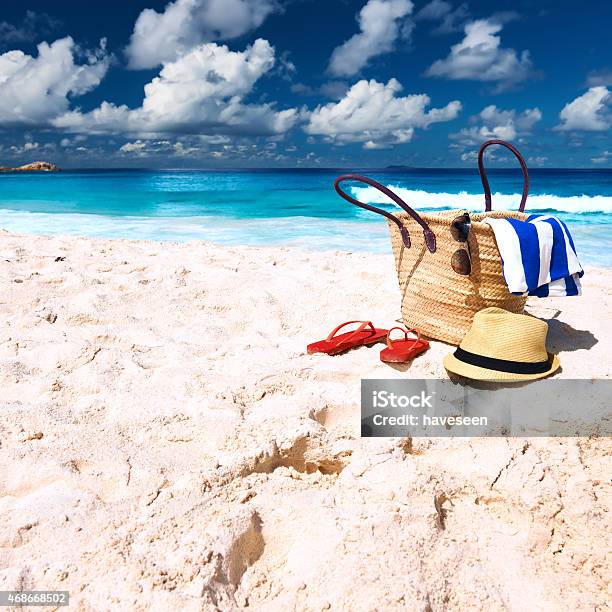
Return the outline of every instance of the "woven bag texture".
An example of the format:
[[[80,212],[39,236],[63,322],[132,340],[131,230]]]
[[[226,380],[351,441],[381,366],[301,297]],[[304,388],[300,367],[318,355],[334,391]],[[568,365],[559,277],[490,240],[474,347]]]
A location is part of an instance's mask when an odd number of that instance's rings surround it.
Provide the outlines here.
[[[406,249],[397,225],[389,220],[392,245],[401,293],[401,309],[403,321],[409,328],[416,327],[427,337],[458,345],[470,327],[475,313],[487,307],[495,306],[514,313],[523,313],[526,297],[513,295],[509,292],[503,275],[501,258],[492,229],[487,223],[481,222],[484,217],[527,219],[527,215],[520,212],[489,212],[470,215],[472,223],[468,238],[472,267],[470,275],[463,276],[454,272],[451,266],[451,259],[454,252],[466,245],[453,240],[450,229],[453,219],[465,211],[460,209],[420,215],[436,235],[436,250],[432,254],[426,247],[421,226],[405,212],[396,215],[408,230],[411,238],[411,247]]]

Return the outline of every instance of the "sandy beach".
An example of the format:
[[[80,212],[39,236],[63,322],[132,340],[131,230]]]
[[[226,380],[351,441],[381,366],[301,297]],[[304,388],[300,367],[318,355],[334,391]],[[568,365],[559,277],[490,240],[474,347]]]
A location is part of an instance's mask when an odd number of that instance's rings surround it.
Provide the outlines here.
[[[323,337],[340,321],[369,318],[382,327],[393,327],[401,311],[392,255],[313,253],[288,248],[222,247],[196,242],[185,244],[79,238],[19,236],[0,231],[0,588],[69,590],[74,610],[425,610],[609,610],[610,554],[610,439],[361,439],[359,435],[360,378],[447,377],[441,360],[452,348],[438,341],[408,367],[391,368],[379,361],[380,344],[334,357],[306,354],[305,344]],[[583,297],[529,301],[528,312],[550,321],[549,350],[559,354],[563,378],[610,378],[611,372],[612,270],[590,268],[583,279]]]

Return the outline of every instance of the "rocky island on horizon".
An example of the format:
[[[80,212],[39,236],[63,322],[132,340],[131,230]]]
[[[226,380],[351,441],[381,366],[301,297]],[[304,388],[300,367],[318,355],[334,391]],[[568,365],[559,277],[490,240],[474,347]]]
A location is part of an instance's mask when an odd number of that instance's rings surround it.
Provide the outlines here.
[[[0,171],[5,173],[10,172],[56,172],[60,170],[58,166],[49,162],[43,161],[37,161],[17,167],[6,167],[0,166]]]

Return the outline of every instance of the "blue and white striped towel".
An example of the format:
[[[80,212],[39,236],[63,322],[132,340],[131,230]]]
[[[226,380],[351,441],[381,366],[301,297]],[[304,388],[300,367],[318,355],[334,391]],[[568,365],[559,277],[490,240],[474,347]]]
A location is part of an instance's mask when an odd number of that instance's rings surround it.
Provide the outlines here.
[[[525,221],[509,218],[488,218],[482,219],[492,227],[501,256],[504,276],[510,292],[540,297],[557,296],[572,296],[581,294],[580,278],[584,273],[577,257],[573,240],[566,225],[554,216],[533,214]]]

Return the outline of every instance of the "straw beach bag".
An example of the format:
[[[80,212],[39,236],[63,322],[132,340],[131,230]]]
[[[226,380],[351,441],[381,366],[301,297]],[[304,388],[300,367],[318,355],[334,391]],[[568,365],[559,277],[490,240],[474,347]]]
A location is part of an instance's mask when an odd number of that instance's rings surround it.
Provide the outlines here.
[[[401,311],[404,322],[409,328],[416,327],[426,336],[457,345],[470,327],[475,313],[487,307],[498,307],[514,313],[523,313],[526,297],[514,295],[509,292],[503,275],[501,258],[491,226],[481,220],[486,217],[509,218],[527,220],[527,215],[523,213],[528,193],[529,183],[527,167],[520,153],[508,142],[497,140],[484,142],[479,151],[478,166],[485,194],[485,213],[469,214],[467,242],[463,245],[471,261],[471,271],[458,274],[450,263],[462,247],[451,231],[457,218],[465,214],[466,210],[454,210],[420,215],[387,188],[371,179],[357,175],[344,175],[337,178],[334,185],[338,194],[349,202],[368,210],[384,215],[388,220],[402,299]],[[486,148],[494,144],[502,145],[511,150],[520,162],[524,180],[523,192],[518,212],[491,212],[491,192],[484,168],[483,155]],[[365,182],[384,193],[404,210],[396,215],[361,202],[342,191],[339,184],[346,180]]]

